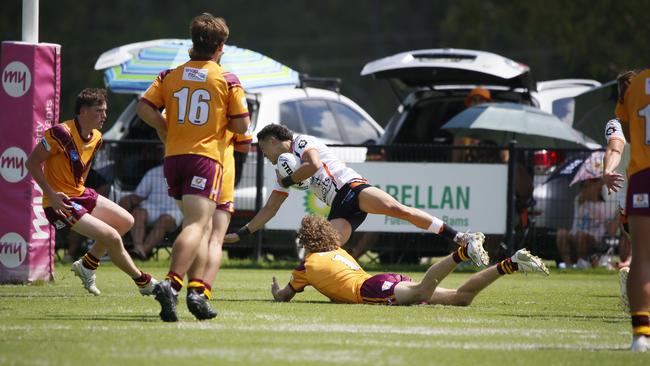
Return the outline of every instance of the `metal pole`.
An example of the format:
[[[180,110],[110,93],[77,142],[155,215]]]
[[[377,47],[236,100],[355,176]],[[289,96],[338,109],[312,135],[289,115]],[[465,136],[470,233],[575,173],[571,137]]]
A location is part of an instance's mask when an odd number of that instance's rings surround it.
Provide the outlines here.
[[[264,178],[264,156],[261,151],[258,144],[256,150],[256,190],[255,211],[259,212],[263,206]],[[255,240],[254,259],[256,263],[261,259],[262,255],[263,234],[263,230],[261,227],[255,234]]]
[[[23,0],[22,15],[22,41],[32,43],[38,43],[39,21],[39,0]]]
[[[508,148],[509,152],[508,169],[507,203],[506,232],[506,243],[508,247],[509,256],[510,255],[514,254],[514,222],[515,200],[516,175],[515,173],[517,160],[516,147],[516,141],[512,140],[509,144]]]

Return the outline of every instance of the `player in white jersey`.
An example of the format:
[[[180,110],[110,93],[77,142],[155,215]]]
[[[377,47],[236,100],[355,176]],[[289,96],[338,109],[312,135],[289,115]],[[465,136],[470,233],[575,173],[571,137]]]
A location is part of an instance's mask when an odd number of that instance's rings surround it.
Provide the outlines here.
[[[288,195],[290,186],[310,178],[309,188],[321,200],[331,208],[328,220],[339,234],[341,247],[347,242],[352,233],[365,219],[368,213],[385,215],[408,221],[420,228],[447,238],[463,246],[471,241],[478,251],[470,255],[477,265],[488,265],[489,259],[482,245],[484,238],[483,233],[459,233],[439,219],[421,210],[403,205],[385,192],[371,185],[359,174],[347,166],[324,144],[314,137],[303,135],[293,135],[291,131],[282,125],[272,124],[262,129],[257,135],[260,149],[267,159],[276,164],[280,155],[284,153],[292,153],[303,162],[295,172],[282,179],[278,176],[278,182],[265,205],[248,224],[235,233],[226,235],[224,242],[233,243],[259,229],[274,216]]]

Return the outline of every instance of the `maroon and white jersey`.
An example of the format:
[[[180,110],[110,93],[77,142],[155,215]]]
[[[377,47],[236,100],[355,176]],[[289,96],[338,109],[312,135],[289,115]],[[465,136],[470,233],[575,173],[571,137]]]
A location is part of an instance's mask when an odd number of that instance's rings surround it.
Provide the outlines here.
[[[298,157],[302,160],[302,157],[305,152],[312,149],[316,149],[319,154],[321,162],[321,167],[310,179],[309,189],[322,201],[331,206],[337,191],[346,184],[355,181],[365,181],[363,177],[355,171],[347,166],[335,155],[333,151],[315,137],[307,135],[294,135],[291,147],[291,153]],[[283,188],[276,181],[274,189],[276,191],[288,193],[290,188]]]

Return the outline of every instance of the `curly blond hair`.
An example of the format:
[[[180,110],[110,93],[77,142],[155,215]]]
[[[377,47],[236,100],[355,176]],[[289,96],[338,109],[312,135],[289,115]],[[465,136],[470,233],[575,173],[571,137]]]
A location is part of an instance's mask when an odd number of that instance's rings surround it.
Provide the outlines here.
[[[324,217],[315,215],[309,215],[302,218],[301,226],[298,232],[298,238],[301,245],[311,252],[325,252],[334,250],[339,247],[339,237],[338,233]]]

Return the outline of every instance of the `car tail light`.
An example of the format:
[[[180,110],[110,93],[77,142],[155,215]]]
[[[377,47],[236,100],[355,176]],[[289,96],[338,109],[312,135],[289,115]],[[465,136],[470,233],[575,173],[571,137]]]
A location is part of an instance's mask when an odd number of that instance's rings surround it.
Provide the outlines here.
[[[552,150],[539,150],[534,152],[533,160],[536,173],[546,173],[554,169],[565,160],[565,153],[562,151],[560,152]]]

